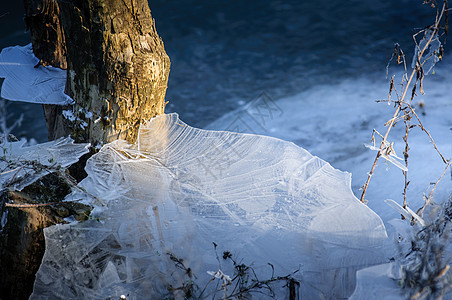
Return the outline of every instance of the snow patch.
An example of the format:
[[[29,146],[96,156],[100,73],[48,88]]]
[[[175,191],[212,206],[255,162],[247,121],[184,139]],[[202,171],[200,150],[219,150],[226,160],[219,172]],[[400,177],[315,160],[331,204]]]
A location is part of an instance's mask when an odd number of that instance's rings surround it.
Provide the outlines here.
[[[62,113],[64,118],[68,119],[69,121],[73,122],[77,119],[76,118],[73,113],[72,110],[63,110]]]

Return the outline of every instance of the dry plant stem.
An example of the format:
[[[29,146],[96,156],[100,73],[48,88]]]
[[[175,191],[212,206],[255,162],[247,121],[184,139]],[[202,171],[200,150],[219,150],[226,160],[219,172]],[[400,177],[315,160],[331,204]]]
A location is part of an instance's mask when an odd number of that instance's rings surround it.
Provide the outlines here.
[[[405,135],[403,138],[405,142],[405,149],[403,154],[404,154],[405,165],[408,170],[409,147],[408,140],[409,132],[411,124],[411,118],[407,112],[408,111],[404,110],[405,114],[404,122],[405,126]],[[408,171],[403,171],[405,183],[404,181],[404,188],[403,193],[404,199],[403,204],[403,208],[406,208],[407,204],[407,188],[409,184],[408,175]]]
[[[9,181],[7,185],[11,185],[15,180],[17,175],[23,168],[22,166],[20,167],[18,167],[16,172],[15,173],[12,177],[10,181]]]
[[[385,145],[390,132],[401,109],[402,105],[414,76],[417,72],[417,68],[414,68],[407,82],[402,95],[398,102],[398,104],[393,116],[388,125],[388,128],[381,143],[380,147],[380,151],[378,151],[376,157],[369,173],[366,183],[362,187],[363,191],[361,196],[360,201],[364,203],[365,201],[364,197],[367,191],[368,186],[377,164],[384,146]],[[444,14],[446,5],[443,3],[443,7],[439,16],[437,16],[433,30],[434,34],[438,31],[441,20]],[[419,53],[418,60],[421,58],[431,43],[434,36],[432,33],[429,39],[423,48]]]
[[[445,159],[445,158],[442,154],[437,147],[437,146],[429,132],[423,125],[420,119],[415,111],[412,107],[411,105],[408,105],[413,115],[415,116],[419,123],[419,126],[423,132],[424,131],[427,134],[431,141],[435,149],[438,153],[445,164],[449,164],[449,160]]]
[[[430,203],[432,195],[436,188],[438,184],[446,173],[449,168],[452,164],[452,162],[449,161],[446,166],[443,173],[441,175],[438,179],[433,186],[432,190],[430,191],[428,196],[425,199],[424,205],[416,212],[418,215],[422,217],[423,212],[429,203]]]
[[[29,204],[22,204],[6,203],[5,205],[6,207],[23,208],[34,208],[47,206],[60,205],[67,203],[69,202],[48,202],[50,203]],[[75,201],[70,201],[70,202],[74,202]],[[80,200],[82,200],[81,198]]]
[[[417,126],[423,131],[426,133],[434,147],[438,154],[441,158],[444,163],[447,164],[450,160],[445,158],[438,148],[433,138],[429,132],[423,125],[423,124],[420,119],[415,110],[411,105],[405,102],[404,102],[410,110],[412,114],[416,117],[417,120],[419,125],[414,125],[412,126]],[[384,102],[396,102],[398,101],[388,100],[378,100],[376,101],[377,103]]]

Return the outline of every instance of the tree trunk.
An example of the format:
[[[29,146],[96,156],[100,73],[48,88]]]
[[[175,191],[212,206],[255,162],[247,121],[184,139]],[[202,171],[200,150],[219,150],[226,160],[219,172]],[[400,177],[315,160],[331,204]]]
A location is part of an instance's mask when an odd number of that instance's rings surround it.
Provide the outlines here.
[[[69,134],[79,142],[103,143],[119,138],[123,138],[130,142],[135,141],[139,124],[155,116],[164,112],[165,103],[164,99],[169,75],[170,61],[164,49],[163,43],[158,35],[146,0],[80,0],[72,1],[62,0],[57,2],[53,0],[25,0],[27,24],[30,28],[34,52],[44,65],[51,65],[63,68],[67,67],[68,73],[66,91],[75,101],[75,106],[62,108],[53,105],[45,107],[50,139]],[[71,110],[75,117],[73,121],[64,118],[61,110]]]
[[[94,145],[104,143],[119,138],[123,138],[130,142],[135,142],[139,125],[155,116],[164,112],[166,91],[170,62],[158,35],[146,0],[24,0],[26,14],[25,19],[27,26],[30,30],[34,53],[40,60],[40,64],[67,69],[66,93],[75,100],[75,104],[66,106],[43,105],[48,126],[49,140],[70,134],[77,142],[90,142]],[[26,299],[31,293],[35,275],[40,264],[44,250],[43,227],[62,222],[69,214],[81,219],[89,216],[90,208],[83,205],[66,204],[53,208],[10,208],[9,218],[5,228],[0,233],[0,295],[10,299]],[[3,212],[5,203],[14,200],[19,203],[28,203],[32,201],[54,202],[61,201],[70,190],[58,177],[52,174],[24,189],[22,193],[2,193],[0,199],[0,216]],[[67,118],[72,114],[75,118]],[[77,171],[75,177],[81,172]]]
[[[75,110],[77,120],[72,127],[72,134],[78,141],[105,142],[124,137],[129,143],[135,141],[140,123],[164,112],[164,102],[169,72],[170,62],[155,28],[155,23],[151,16],[147,0],[81,0],[77,1],[61,1],[61,18],[66,40],[68,68],[68,93],[76,101]]]

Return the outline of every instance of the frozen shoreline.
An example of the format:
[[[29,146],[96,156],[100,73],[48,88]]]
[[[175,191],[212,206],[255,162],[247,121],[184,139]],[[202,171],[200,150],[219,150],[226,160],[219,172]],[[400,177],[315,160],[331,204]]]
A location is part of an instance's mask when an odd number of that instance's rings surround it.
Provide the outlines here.
[[[363,145],[370,143],[373,128],[383,133],[387,130],[383,125],[393,114],[394,108],[384,103],[376,103],[376,100],[388,99],[389,83],[384,80],[374,82],[364,78],[359,80],[347,80],[335,85],[317,86],[297,95],[281,99],[260,99],[224,116],[206,127],[206,129],[225,130],[235,130],[272,136],[291,141],[332,164],[335,168],[352,173],[352,189],[358,198],[361,194],[360,187],[364,184],[377,152],[368,149]],[[451,64],[441,64],[436,69],[436,74],[427,76],[425,80],[425,95],[416,97],[415,103],[423,102],[425,107],[416,106],[418,112],[426,112],[421,117],[424,125],[431,134],[440,150],[447,159],[452,156],[452,97],[446,84],[452,80]],[[427,135],[418,128],[413,128],[409,137],[410,152],[408,177],[411,181],[407,195],[410,207],[416,209],[423,205],[422,195],[431,182],[435,182],[444,171],[445,165],[433,147]],[[381,159],[370,183],[366,196],[369,207],[379,214],[385,222],[398,217],[398,213],[384,203],[384,199],[392,199],[401,204],[404,180],[401,170]],[[403,157],[402,153],[405,146],[402,138],[404,134],[404,126],[402,121],[392,131],[389,137],[399,157]],[[435,200],[439,203],[447,200],[452,190],[451,176],[446,174],[435,191]]]

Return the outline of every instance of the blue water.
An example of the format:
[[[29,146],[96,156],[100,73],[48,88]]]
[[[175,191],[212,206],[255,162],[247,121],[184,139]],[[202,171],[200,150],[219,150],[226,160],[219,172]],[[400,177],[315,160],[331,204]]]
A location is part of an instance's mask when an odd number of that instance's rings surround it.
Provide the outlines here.
[[[392,53],[395,41],[399,43],[408,55],[412,53],[413,45],[411,36],[417,28],[421,28],[431,23],[436,12],[429,7],[422,5],[423,0],[359,0],[343,1],[337,0],[291,1],[260,0],[246,1],[234,0],[222,1],[167,1],[160,0],[151,2],[152,13],[172,64],[167,94],[167,112],[178,112],[183,120],[192,126],[203,127],[240,105],[252,100],[264,91],[274,99],[299,93],[317,84],[333,84],[345,78],[364,77],[384,78],[386,64]],[[22,20],[23,10],[21,2],[11,2],[0,7],[0,47],[29,43],[29,38]],[[42,110],[39,105],[12,103],[8,110],[15,119],[20,112],[25,114],[25,122],[14,133],[18,136],[32,137],[39,141],[46,141],[46,130]]]

